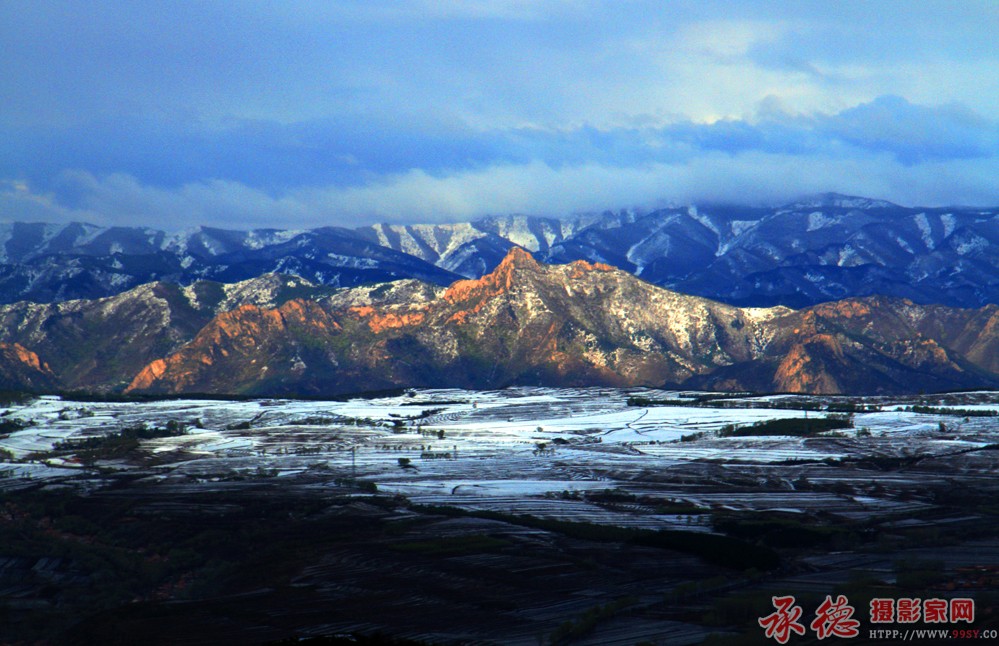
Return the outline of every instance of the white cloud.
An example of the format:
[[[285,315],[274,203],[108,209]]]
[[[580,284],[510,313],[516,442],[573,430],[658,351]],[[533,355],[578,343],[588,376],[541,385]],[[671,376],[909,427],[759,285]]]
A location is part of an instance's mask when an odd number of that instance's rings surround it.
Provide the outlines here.
[[[67,208],[56,203],[51,195],[32,192],[23,180],[0,180],[0,215],[6,221],[33,222],[50,222],[91,221],[95,222],[101,219],[101,215],[87,210]]]
[[[624,168],[593,164],[554,168],[538,162],[520,165],[501,165],[436,177],[419,170],[390,176],[362,187],[298,189],[277,197],[232,181],[194,182],[175,189],[153,188],[121,174],[98,178],[80,171],[64,177],[83,195],[75,209],[58,204],[51,196],[35,194],[8,183],[0,187],[0,210],[21,220],[65,221],[82,220],[98,224],[143,225],[170,230],[205,224],[234,228],[271,227],[355,226],[382,221],[411,223],[449,221],[516,212],[555,216],[611,208],[711,201],[742,203],[780,203],[804,194],[833,191],[888,199],[902,204],[928,206],[952,204],[999,205],[999,191],[993,179],[999,172],[999,160],[952,160],[906,166],[887,153],[857,158],[834,158],[824,155],[798,156],[751,152],[734,155],[719,153],[704,154],[686,163],[654,164]]]
[[[690,23],[681,27],[676,35],[668,43],[673,49],[677,49],[688,55],[700,55],[709,57],[723,63],[730,62],[735,58],[745,56],[755,47],[762,44],[776,42],[791,28],[788,24],[780,21],[724,20],[712,20]]]
[[[999,16],[989,1],[892,3],[888,12],[867,3],[713,3],[589,0],[401,0],[390,2],[195,3],[168,7],[147,0],[80,11],[65,3],[39,0],[26,6],[0,4],[0,83],[5,99],[0,106],[0,176],[28,176],[30,191],[0,185],[1,217],[147,224],[168,228],[213,222],[226,226],[287,226],[393,219],[402,221],[462,218],[514,211],[553,214],[667,200],[714,199],[776,200],[798,192],[835,190],[911,202],[995,203],[996,127],[974,116],[999,114],[994,38]],[[898,108],[874,100],[887,94],[924,107],[961,102],[968,110]]]
[[[999,189],[994,184],[994,173],[999,172],[999,160],[977,161],[949,161],[905,167],[889,154],[876,154],[861,158],[832,158],[823,155],[796,156],[752,152],[735,155],[716,153],[702,155],[686,163],[645,165],[625,168],[591,164],[553,168],[539,162],[522,165],[506,165],[436,177],[415,170],[360,188],[314,190],[289,196],[290,200],[306,205],[310,213],[327,213],[327,217],[377,221],[442,221],[516,212],[558,216],[576,212],[676,202],[728,201],[735,203],[780,203],[804,194],[832,191],[890,199],[899,203],[928,206],[961,203],[993,205],[999,203]]]

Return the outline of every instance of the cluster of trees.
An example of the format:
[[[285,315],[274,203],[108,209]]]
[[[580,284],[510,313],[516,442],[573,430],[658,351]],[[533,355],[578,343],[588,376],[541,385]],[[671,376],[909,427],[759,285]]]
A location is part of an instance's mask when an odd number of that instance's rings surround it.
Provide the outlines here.
[[[97,460],[121,458],[138,448],[141,440],[181,436],[187,433],[187,424],[176,420],[169,420],[164,427],[148,427],[143,423],[104,435],[64,440],[55,444],[53,448],[56,453],[68,452],[74,453],[86,464]]]
[[[875,412],[883,410],[880,405],[851,401],[832,401],[827,404],[819,401],[795,398],[770,400],[746,399],[750,395],[736,394],[712,394],[683,398],[674,398],[658,399],[636,396],[629,397],[626,401],[628,406],[641,407],[675,406],[682,407],[739,408],[751,408],[785,410],[824,411],[836,413]]]
[[[18,419],[6,417],[0,417],[0,435],[8,434],[22,429],[26,427],[27,423]]]
[[[7,407],[26,404],[35,399],[35,395],[21,391],[5,390],[0,390],[0,406]]]
[[[802,437],[839,429],[853,428],[853,421],[851,417],[837,415],[820,418],[788,418],[768,420],[757,422],[748,426],[727,425],[718,431],[718,436],[723,437],[741,437],[777,435]]]
[[[924,414],[947,415],[962,417],[992,417],[999,416],[999,411],[992,409],[969,409],[947,408],[935,407],[924,405],[914,405],[905,407],[904,411]]]

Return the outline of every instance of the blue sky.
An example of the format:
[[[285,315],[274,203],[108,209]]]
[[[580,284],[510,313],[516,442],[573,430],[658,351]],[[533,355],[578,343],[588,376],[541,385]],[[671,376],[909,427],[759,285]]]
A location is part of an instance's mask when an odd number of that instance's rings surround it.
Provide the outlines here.
[[[905,205],[999,205],[999,4],[992,2],[697,2],[552,0],[262,2],[96,1],[86,2],[0,1],[0,220],[83,221],[176,229],[203,224],[236,227],[354,226],[374,222],[438,222],[515,212],[545,215],[687,202],[781,203],[803,194],[832,191],[889,199]]]

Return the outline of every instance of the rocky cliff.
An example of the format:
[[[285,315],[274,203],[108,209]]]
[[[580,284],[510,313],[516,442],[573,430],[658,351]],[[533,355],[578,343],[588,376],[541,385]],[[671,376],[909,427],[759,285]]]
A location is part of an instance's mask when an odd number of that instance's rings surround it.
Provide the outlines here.
[[[563,265],[541,265],[522,249],[513,248],[495,270],[479,279],[458,281],[445,290],[412,286],[368,290],[362,299],[341,294],[319,301],[296,300],[276,309],[243,307],[214,318],[192,341],[171,354],[146,366],[129,385],[130,392],[199,392],[324,394],[398,386],[495,388],[513,384],[646,386],[677,385],[702,388],[825,393],[858,392],[910,392],[999,385],[995,355],[996,307],[971,310],[916,305],[903,299],[852,299],[799,310],[784,308],[739,308],[658,288],[610,266],[579,261]]]

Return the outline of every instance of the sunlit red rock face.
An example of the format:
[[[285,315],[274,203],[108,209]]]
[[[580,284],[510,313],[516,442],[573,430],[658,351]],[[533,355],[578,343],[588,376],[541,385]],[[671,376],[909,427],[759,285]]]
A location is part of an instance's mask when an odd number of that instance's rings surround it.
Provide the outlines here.
[[[996,306],[974,310],[916,305],[907,300],[871,297],[828,303],[790,313],[773,321],[773,336],[765,351],[753,362],[728,366],[714,373],[697,377],[691,384],[701,387],[815,393],[823,394],[925,392],[978,387],[996,387],[998,364],[994,355],[999,339],[989,325],[995,326]]]
[[[283,384],[290,377],[300,377],[306,368],[302,355],[310,356],[312,349],[284,343],[285,339],[296,337],[327,337],[340,328],[339,324],[315,302],[296,299],[276,308],[264,308],[249,304],[219,315],[203,328],[184,350],[149,364],[133,379],[126,390],[148,390],[168,377],[173,385],[172,392],[240,392],[245,383],[268,384]]]
[[[55,377],[48,366],[42,362],[37,354],[16,343],[12,344],[0,343],[0,389],[8,390],[13,389],[25,389],[35,391],[43,391],[52,389],[56,382]]]
[[[657,385],[667,382],[679,382],[715,366],[750,359],[764,336],[762,322],[786,309],[748,315],[740,309],[656,288],[610,266],[580,262],[559,266],[539,265],[525,250],[513,249],[495,271],[477,280],[458,281],[442,293],[423,298],[338,306],[336,298],[326,301],[294,327],[263,326],[258,323],[268,312],[241,308],[218,317],[181,350],[146,366],[130,384],[130,391],[173,392],[274,392],[275,385],[308,393],[337,392],[397,386],[497,387],[513,384],[582,385]],[[254,340],[243,350],[236,348],[238,335],[226,335],[224,329],[240,329]],[[306,364],[297,377],[290,366]]]
[[[130,382],[130,392],[180,392],[329,394],[401,386],[493,388],[514,384],[648,386],[669,384],[708,388],[821,393],[864,392],[912,392],[998,385],[996,307],[971,310],[915,305],[906,300],[878,298],[852,299],[796,311],[785,308],[742,309],[658,288],[612,267],[584,262],[553,266],[539,264],[526,252],[515,247],[493,272],[477,280],[458,281],[445,290],[410,284],[374,288],[362,298],[352,294],[338,295],[320,301],[296,300],[277,308],[242,307],[216,317],[180,350],[148,363]]]
[[[0,306],[0,343],[18,344],[36,353],[53,370],[59,389],[109,391],[121,390],[147,365],[172,353],[188,342],[218,314],[247,303],[270,307],[298,294],[316,298],[325,293],[324,288],[318,288],[296,277],[267,274],[252,280],[229,284],[202,281],[184,288],[168,283],[149,283],[108,298],[42,304],[26,302]]]

